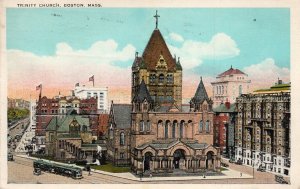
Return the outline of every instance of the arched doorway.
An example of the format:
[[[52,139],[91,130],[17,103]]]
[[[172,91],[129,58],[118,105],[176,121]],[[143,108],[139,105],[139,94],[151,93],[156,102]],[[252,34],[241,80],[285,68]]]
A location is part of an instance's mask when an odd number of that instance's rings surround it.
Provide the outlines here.
[[[207,154],[206,163],[206,169],[214,169],[214,161],[213,157],[214,153],[211,151],[210,150]]]
[[[151,152],[147,152],[145,153],[144,164],[144,171],[150,170],[150,162],[152,159],[152,153]]]
[[[184,161],[185,157],[185,151],[181,149],[178,149],[174,152],[173,157],[173,164],[175,169],[179,169],[180,167],[181,160],[182,161]]]

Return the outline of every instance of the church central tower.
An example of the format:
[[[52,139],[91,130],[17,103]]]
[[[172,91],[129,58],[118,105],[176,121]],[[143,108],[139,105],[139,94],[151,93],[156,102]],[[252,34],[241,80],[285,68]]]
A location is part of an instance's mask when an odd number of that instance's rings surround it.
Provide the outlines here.
[[[155,16],[156,20],[156,27],[153,32],[141,57],[137,52],[132,67],[132,100],[136,96],[139,89],[139,85],[141,84],[142,80],[144,80],[146,86],[154,103],[154,105],[158,105],[166,103],[171,103],[175,102],[177,105],[181,105],[182,101],[182,68],[180,63],[179,58],[173,57],[170,52],[162,35],[158,28],[158,18],[157,11]]]

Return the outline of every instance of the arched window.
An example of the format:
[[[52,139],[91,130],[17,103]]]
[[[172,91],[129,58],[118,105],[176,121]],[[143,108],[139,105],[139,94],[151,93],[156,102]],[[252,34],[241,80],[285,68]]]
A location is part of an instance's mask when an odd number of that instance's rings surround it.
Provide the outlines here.
[[[149,131],[151,130],[151,124],[149,120],[147,121],[146,130]]]
[[[150,82],[151,84],[155,83],[156,77],[156,75],[154,74],[150,74]]]
[[[165,138],[168,138],[168,128],[169,124],[168,123],[170,122],[166,122],[165,127]]]
[[[239,85],[239,95],[243,94],[242,93],[242,85]]]
[[[172,138],[175,138],[176,126],[177,123],[175,122],[173,122],[172,131]]]
[[[173,82],[173,78],[172,74],[168,74],[167,77],[167,82],[168,84],[172,84]]]
[[[209,120],[206,121],[206,127],[205,125],[206,129],[205,127],[207,133],[211,132],[210,131],[209,124]]]
[[[180,122],[180,138],[183,138],[183,133],[184,121]]]
[[[124,132],[121,132],[120,135],[120,145],[125,145],[125,136]]]
[[[164,74],[160,74],[159,77],[159,83],[163,83],[164,81]]]
[[[144,121],[142,119],[140,122],[140,132],[143,132],[144,130]]]
[[[202,132],[203,130],[203,123],[202,119],[199,123],[199,132]]]

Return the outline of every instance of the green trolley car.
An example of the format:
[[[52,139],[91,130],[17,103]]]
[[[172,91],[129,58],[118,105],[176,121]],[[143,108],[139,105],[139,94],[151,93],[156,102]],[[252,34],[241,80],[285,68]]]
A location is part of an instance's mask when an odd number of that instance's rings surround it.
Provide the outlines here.
[[[79,179],[83,178],[82,174],[82,170],[80,168],[67,165],[60,164],[49,161],[43,160],[34,160],[33,164],[34,170],[39,170],[52,173],[61,175],[71,177],[75,179]]]

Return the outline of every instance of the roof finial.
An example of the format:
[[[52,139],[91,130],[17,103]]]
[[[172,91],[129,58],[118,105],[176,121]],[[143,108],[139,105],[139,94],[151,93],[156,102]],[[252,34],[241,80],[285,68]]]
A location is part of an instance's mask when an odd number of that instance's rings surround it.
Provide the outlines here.
[[[232,66],[231,64],[231,68],[232,70]]]
[[[200,81],[202,81],[202,76],[200,76]]]
[[[156,9],[156,15],[153,16],[156,18],[156,30],[158,27],[158,17],[160,17],[157,13],[158,11]]]

